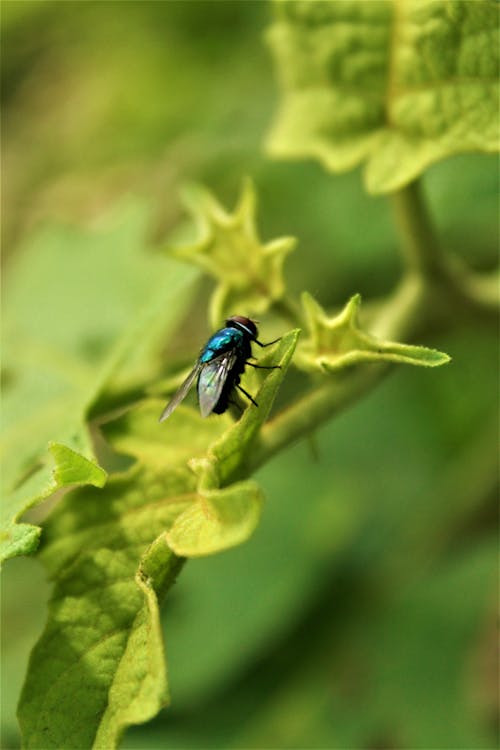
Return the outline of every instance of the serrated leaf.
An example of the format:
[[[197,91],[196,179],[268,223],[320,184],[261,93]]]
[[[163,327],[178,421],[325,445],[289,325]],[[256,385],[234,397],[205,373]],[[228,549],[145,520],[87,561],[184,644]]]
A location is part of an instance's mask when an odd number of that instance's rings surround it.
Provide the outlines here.
[[[166,536],[169,546],[178,556],[195,557],[216,553],[245,542],[256,528],[260,517],[263,501],[262,491],[257,484],[251,481],[247,481],[233,484],[226,489],[205,491],[198,501],[179,515]]]
[[[390,362],[429,367],[439,366],[450,361],[449,355],[429,348],[379,340],[361,329],[358,322],[358,313],[361,300],[360,295],[354,295],[338,315],[330,317],[307,291],[301,298],[309,331],[308,337],[301,343],[296,358],[297,366],[312,372],[316,371],[331,372],[362,363]]]
[[[283,96],[268,142],[271,155],[287,158],[317,158],[329,170],[341,173],[365,161],[365,185],[370,193],[384,193],[400,188],[419,175],[428,165],[452,154],[470,151],[492,152],[499,149],[498,113],[499,103],[499,16],[497,3],[462,0],[383,0],[328,0],[305,2],[278,0],[274,3],[276,20],[269,31],[269,40],[276,60]]]
[[[94,461],[88,459],[65,445],[49,442],[47,463],[6,497],[2,505],[1,561],[20,555],[32,554],[37,549],[41,529],[31,524],[18,523],[14,520],[19,514],[18,508],[26,508],[52,495],[59,489],[71,486],[81,486],[87,484],[97,487],[104,486],[107,476],[105,471]]]
[[[112,477],[100,492],[88,487],[69,493],[55,510],[44,527],[44,541],[40,555],[55,583],[47,626],[31,656],[28,674],[21,698],[19,713],[25,748],[94,747],[113,748],[124,727],[151,718],[167,701],[166,674],[157,599],[167,578],[175,574],[180,562],[166,546],[163,533],[196,498],[195,477],[186,469],[158,472],[137,468],[122,477]]]
[[[106,476],[97,465],[86,423],[89,411],[108,388],[128,388],[149,369],[159,342],[178,321],[189,301],[187,293],[196,273],[143,249],[149,209],[145,204],[128,201],[101,220],[100,225],[92,231],[54,225],[44,229],[19,250],[9,270],[3,325],[4,365],[7,376],[3,405],[3,459],[2,558],[34,552],[40,529],[26,523],[19,530],[14,526],[25,510],[61,487],[87,482],[100,487]],[[53,441],[52,456],[47,452],[48,441]]]
[[[294,248],[295,240],[290,237],[278,238],[264,244],[260,240],[256,225],[256,198],[255,191],[250,181],[246,181],[238,204],[233,213],[228,213],[208,191],[194,188],[186,192],[187,203],[196,221],[199,237],[193,244],[170,249],[171,254],[198,266],[217,280],[218,285],[212,297],[210,308],[210,319],[215,328],[230,314],[260,314],[266,312],[271,304],[283,296],[285,289],[283,278],[283,266],[286,255]]]
[[[55,467],[53,471],[53,477],[55,482],[58,486],[79,485],[90,484],[97,487],[104,486],[106,479],[106,472],[95,462],[86,459],[66,446],[58,443],[50,442],[49,449],[55,460]]]

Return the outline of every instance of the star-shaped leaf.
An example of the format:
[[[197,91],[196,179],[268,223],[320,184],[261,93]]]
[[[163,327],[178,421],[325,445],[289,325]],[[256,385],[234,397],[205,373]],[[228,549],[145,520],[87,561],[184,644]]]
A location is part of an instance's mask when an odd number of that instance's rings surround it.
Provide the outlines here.
[[[188,206],[194,216],[198,230],[198,238],[194,243],[181,247],[171,248],[170,252],[176,256],[197,265],[217,280],[218,284],[211,301],[210,318],[215,328],[229,314],[260,314],[266,311],[274,301],[278,300],[284,295],[283,266],[285,258],[295,245],[295,238],[283,237],[264,243],[260,240],[256,225],[256,198],[255,191],[250,181],[246,181],[238,204],[233,213],[228,213],[209,192],[201,188],[191,188],[185,195]]]
[[[354,295],[339,314],[330,317],[309,293],[304,293],[302,299],[309,335],[299,347],[295,361],[298,366],[309,371],[331,372],[353,365],[369,362],[395,362],[430,367],[438,366],[447,363],[450,359],[448,355],[429,348],[379,340],[361,329],[358,322],[358,312],[361,300],[360,295]]]

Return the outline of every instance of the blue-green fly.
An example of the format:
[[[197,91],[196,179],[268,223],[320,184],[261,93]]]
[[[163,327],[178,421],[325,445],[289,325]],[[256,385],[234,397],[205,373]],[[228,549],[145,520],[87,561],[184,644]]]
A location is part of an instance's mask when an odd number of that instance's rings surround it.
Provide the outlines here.
[[[214,333],[204,346],[195,365],[178,390],[167,404],[158,420],[161,422],[167,419],[186,396],[196,379],[200,411],[203,418],[212,413],[223,414],[231,402],[232,393],[236,387],[257,407],[256,402],[250,394],[241,387],[240,380],[246,365],[261,369],[279,369],[279,365],[266,367],[248,362],[252,356],[251,347],[252,341],[262,348],[276,343],[277,339],[265,344],[259,341],[256,323],[251,319],[241,316],[234,316],[227,319],[224,327]]]

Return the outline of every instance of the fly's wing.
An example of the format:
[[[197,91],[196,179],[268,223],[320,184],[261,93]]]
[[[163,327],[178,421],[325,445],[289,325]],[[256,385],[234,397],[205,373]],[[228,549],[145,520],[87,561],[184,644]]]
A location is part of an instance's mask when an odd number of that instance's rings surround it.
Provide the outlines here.
[[[190,389],[201,369],[202,365],[198,362],[188,375],[172,398],[165,407],[159,419],[159,423],[165,421],[172,413],[179,404],[183,401]]]
[[[233,350],[226,352],[203,365],[199,378],[198,391],[200,410],[202,417],[206,417],[212,412],[218,401],[228,376],[236,361],[237,357]]]

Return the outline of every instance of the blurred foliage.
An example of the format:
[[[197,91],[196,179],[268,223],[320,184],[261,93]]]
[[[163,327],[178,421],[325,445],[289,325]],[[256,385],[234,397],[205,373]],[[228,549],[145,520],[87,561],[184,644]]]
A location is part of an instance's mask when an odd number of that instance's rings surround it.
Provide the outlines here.
[[[269,143],[271,152],[286,157],[314,156],[331,171],[344,171],[366,160],[364,176],[367,189],[374,194],[393,191],[421,174],[426,167],[444,157],[470,150],[495,153],[499,147],[498,116],[500,83],[498,7],[494,3],[457,0],[359,2],[355,0],[309,2],[275,0],[276,19],[269,31],[269,40],[276,58],[284,96]]]
[[[498,743],[497,568],[497,329],[486,321],[458,320],[453,330],[429,330],[424,342],[450,353],[454,364],[440,373],[400,370],[368,397],[316,434],[315,459],[306,445],[297,445],[260,470],[256,477],[267,496],[260,525],[250,543],[212,558],[189,561],[162,614],[168,657],[172,706],[151,723],[128,731],[123,745],[144,750],[147,747],[495,748]],[[272,164],[261,153],[276,98],[271,62],[261,35],[271,16],[266,3],[237,2],[2,2],[2,118],[4,131],[4,295],[27,331],[40,340],[59,334],[73,347],[83,381],[89,368],[105,368],[109,343],[136,315],[148,314],[162,303],[160,283],[149,313],[145,312],[152,286],[168,262],[151,251],[146,274],[138,275],[133,256],[147,234],[153,246],[179,226],[178,183],[190,178],[209,184],[225,205],[234,205],[244,173],[256,180],[264,239],[291,234],[299,238],[298,249],[287,258],[287,277],[293,291],[308,288],[327,307],[340,307],[356,291],[368,301],[390,290],[400,272],[394,228],[388,203],[365,196],[357,173],[332,178],[314,164]],[[494,267],[498,247],[497,211],[498,168],[487,156],[460,156],[431,168],[423,178],[443,244],[479,270]],[[46,586],[37,561],[9,560],[3,573],[2,746],[7,750],[20,746],[15,711],[30,652],[45,617]],[[158,378],[172,369],[157,357],[165,328],[139,333],[127,343],[114,393],[105,389],[90,402],[73,391],[60,417],[65,424],[87,408],[113,408],[117,395],[132,394],[145,371]],[[17,408],[30,415],[50,394],[50,380],[35,349],[23,346],[23,339],[3,372],[5,387],[21,378],[27,384]],[[174,321],[178,335],[168,352],[188,364],[208,329],[206,286],[199,286],[188,321],[180,308]],[[82,341],[78,311],[96,327],[93,341]],[[29,288],[16,282],[22,266],[32,269]],[[184,268],[168,266],[188,283],[194,276]],[[101,315],[103,296],[117,292]],[[98,238],[114,249],[108,256]]]

